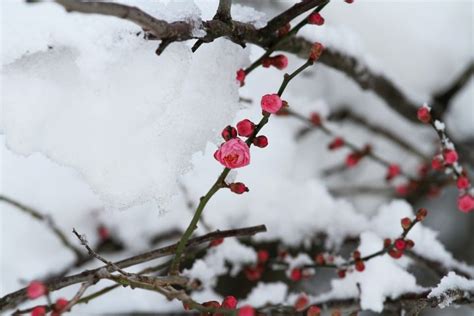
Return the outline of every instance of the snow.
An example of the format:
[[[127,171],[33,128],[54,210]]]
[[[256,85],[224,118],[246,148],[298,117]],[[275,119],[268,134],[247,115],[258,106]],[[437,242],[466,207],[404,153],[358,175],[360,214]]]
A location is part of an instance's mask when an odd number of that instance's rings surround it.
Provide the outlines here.
[[[409,273],[396,261],[386,254],[365,262],[366,269],[361,272],[354,271],[346,274],[346,277],[342,279],[335,279],[331,281],[332,290],[327,293],[321,295],[314,298],[314,303],[319,303],[331,299],[339,299],[356,298],[360,296],[360,302],[362,310],[371,310],[375,312],[382,312],[383,308],[383,304],[386,298],[396,298],[402,294],[408,292],[420,292],[424,289],[417,285],[415,277]],[[366,256],[382,249],[383,245],[383,240],[372,232],[365,232],[360,235],[361,241],[359,249],[362,256]]]
[[[463,277],[458,275],[454,272],[449,272],[447,276],[443,277],[438,285],[434,288],[431,291],[428,295],[428,298],[442,298],[441,303],[438,305],[442,308],[449,306],[452,302],[450,298],[445,294],[450,290],[460,290],[470,292],[474,292],[474,280]]]
[[[192,215],[186,204],[187,198],[196,203],[222,170],[212,156],[219,142],[217,137],[223,127],[244,118],[256,121],[260,118],[259,96],[276,91],[284,73],[275,69],[258,69],[247,78],[245,86],[239,90],[235,82],[235,70],[260,56],[263,50],[253,47],[244,49],[223,39],[204,45],[193,55],[189,43],[170,45],[160,57],[154,56],[157,42],[147,42],[135,34],[141,30],[133,24],[118,19],[65,13],[60,7],[50,4],[27,6],[18,2],[2,2],[2,127],[1,184],[3,193],[51,215],[74,243],[79,244],[70,233],[73,227],[88,236],[92,246],[97,242],[95,227],[102,222],[125,243],[126,250],[119,254],[103,254],[109,260],[121,259],[150,248],[150,237],[174,229],[185,229]],[[286,246],[306,245],[319,233],[327,233],[326,248],[336,251],[346,237],[361,237],[360,251],[364,254],[380,250],[383,237],[393,238],[401,234],[400,219],[415,214],[408,203],[388,197],[335,197],[328,188],[349,185],[367,184],[382,188],[386,169],[364,159],[358,168],[327,179],[323,174],[325,169],[342,162],[348,150],[330,153],[326,149],[329,138],[315,131],[298,140],[294,136],[303,125],[289,118],[272,117],[262,132],[270,139],[266,149],[252,148],[252,165],[232,173],[227,180],[243,181],[251,191],[237,196],[223,189],[206,206],[203,217],[214,230],[265,224],[269,232],[254,236],[257,241],[279,240]],[[472,13],[460,3],[409,4],[409,9],[398,3],[371,4],[359,2],[349,6],[342,1],[331,3],[324,11],[326,26],[306,28],[301,34],[356,56],[375,71],[391,78],[416,100],[428,100],[431,92],[445,85],[471,59],[470,46]],[[362,91],[343,75],[317,64],[290,84],[284,97],[296,111],[306,114],[317,110],[324,117],[340,106],[346,105],[372,122],[385,126],[428,155],[436,148],[436,136],[429,127],[415,126],[400,119],[371,93]],[[75,259],[42,224],[2,203],[0,244],[1,282],[0,295],[13,291],[28,281],[65,266]],[[364,309],[379,311],[387,298],[394,298],[404,292],[421,290],[413,275],[405,270],[414,263],[405,258],[395,260],[385,255],[367,262],[365,272],[350,272],[345,279],[331,281],[331,288],[312,297],[316,303],[331,298],[360,298]],[[213,287],[219,275],[237,273],[244,265],[256,263],[256,252],[235,239],[227,239],[186,271],[187,275],[201,279],[206,287],[192,294],[197,301],[215,300],[220,296]],[[155,293],[120,288],[98,300],[72,310],[72,316],[96,313],[176,311],[182,308],[180,302],[170,302]],[[426,223],[416,225],[407,237],[415,241],[414,253],[439,262],[447,269],[456,269],[474,277],[474,268],[457,260],[440,242],[441,236]],[[161,18],[171,21],[185,19],[196,22],[213,17],[217,5],[216,1],[141,1],[136,5]],[[337,133],[360,145],[370,141],[384,158],[399,163],[414,175],[420,160],[351,123],[328,124]],[[473,80],[456,99],[446,121],[446,129],[459,139],[467,139],[474,134],[471,116]],[[288,303],[292,296],[285,284],[260,282],[240,304]],[[232,14],[238,20],[264,26],[266,15],[237,4],[232,6]],[[289,72],[301,64],[301,59],[289,56]],[[239,94],[254,99],[252,105],[238,103]],[[309,262],[310,257],[289,258],[291,264]],[[56,294],[71,298],[77,288],[70,288]],[[184,185],[188,196],[176,189],[176,180]],[[95,262],[82,268],[96,268],[101,263]],[[197,235],[207,232],[200,224]],[[448,215],[451,209],[437,209]],[[166,211],[158,214],[157,207]]]
[[[61,165],[75,168],[109,208],[124,208],[152,201],[164,207],[176,190],[176,178],[190,169],[190,155],[203,148],[208,140],[215,140],[224,122],[231,120],[239,108],[235,71],[247,60],[242,49],[226,40],[217,40],[214,45],[206,45],[194,55],[185,44],[173,44],[158,58],[154,53],[157,44],[130,35],[133,25],[117,27],[118,20],[110,24],[101,24],[102,19],[95,19],[93,25],[100,24],[100,29],[93,31],[101,35],[91,36],[89,31],[77,32],[91,27],[89,18],[69,19],[54,6],[38,6],[51,15],[51,19],[66,19],[65,27],[55,28],[41,23],[42,16],[29,8],[25,17],[31,17],[30,23],[39,23],[38,31],[43,35],[51,33],[49,37],[40,39],[27,53],[14,58],[8,54],[18,42],[9,38],[22,36],[21,21],[7,20],[6,34],[12,28],[20,28],[19,34],[6,35],[6,56],[2,71],[3,92],[2,99],[2,125],[9,149],[26,156],[39,152]],[[8,3],[7,7],[17,10],[26,5]],[[75,42],[61,41],[64,36],[73,37]],[[109,38],[104,43],[100,42],[102,37]],[[49,50],[38,48],[52,46]]]

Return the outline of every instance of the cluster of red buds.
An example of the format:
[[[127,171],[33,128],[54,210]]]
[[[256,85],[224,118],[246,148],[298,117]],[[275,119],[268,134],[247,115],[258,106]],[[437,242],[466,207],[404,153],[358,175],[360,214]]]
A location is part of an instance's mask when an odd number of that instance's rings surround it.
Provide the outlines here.
[[[433,119],[431,112],[431,109],[426,103],[417,110],[417,118],[422,122],[426,124],[430,124],[436,131],[440,139],[440,153],[434,156],[431,162],[431,169],[438,171],[443,171],[447,174],[450,174],[456,182],[457,187],[459,190],[459,196],[457,202],[458,209],[463,212],[467,213],[474,210],[474,196],[472,187],[465,170],[458,162],[459,157],[454,145],[447,135],[445,129],[445,124],[438,120]]]
[[[257,280],[261,279],[262,275],[265,270],[268,261],[270,257],[269,252],[266,250],[262,249],[257,252],[257,261],[255,265],[253,266],[247,267],[244,271],[246,278],[250,281],[257,281]]]
[[[242,306],[237,310],[238,300],[233,296],[226,296],[220,304],[218,301],[209,301],[202,303],[202,307],[213,309],[217,312],[207,312],[201,313],[201,315],[210,316],[224,316],[224,309],[227,313],[235,310],[237,312],[231,315],[246,316],[254,316],[256,313],[254,308],[249,305]],[[183,306],[185,310],[189,310],[189,305],[183,302]],[[222,312],[219,312],[219,309],[222,309]]]
[[[36,299],[45,295],[49,295],[48,289],[45,284],[39,281],[32,281],[28,286],[26,290],[27,297],[31,300]],[[66,308],[70,302],[63,298],[58,298],[55,303],[51,308],[50,316],[58,316],[66,312]],[[31,316],[44,316],[47,314],[47,310],[45,306],[35,306],[31,311]]]
[[[281,70],[285,69],[288,65],[288,59],[285,55],[281,54],[271,57],[264,58],[262,61],[262,66],[268,69],[271,65],[272,66],[280,70]]]
[[[318,316],[321,314],[321,310],[318,306],[314,305],[312,305],[308,307],[309,303],[309,299],[307,295],[305,293],[301,293],[297,298],[293,306],[296,312],[303,312],[306,308],[306,316]]]

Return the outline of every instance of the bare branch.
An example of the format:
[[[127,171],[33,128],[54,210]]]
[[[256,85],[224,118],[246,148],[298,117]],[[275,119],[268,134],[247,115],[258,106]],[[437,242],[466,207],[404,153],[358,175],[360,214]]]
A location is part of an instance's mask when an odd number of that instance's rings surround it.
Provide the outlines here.
[[[214,15],[214,19],[217,19],[223,21],[230,21],[231,19],[231,10],[232,0],[219,0],[219,3],[217,11],[215,17]]]
[[[246,237],[254,235],[258,233],[267,231],[265,225],[260,225],[251,227],[221,231],[217,231],[198,237],[190,239],[187,243],[186,248],[191,248],[196,246],[216,239],[234,237]],[[105,271],[112,272],[115,270],[109,266],[105,266],[90,270],[86,270],[80,273],[47,282],[46,285],[51,292],[71,285],[88,281],[92,277],[96,276],[101,271]],[[160,248],[134,256],[128,258],[114,263],[117,266],[122,269],[159,258],[174,254],[177,247],[177,243],[166,247]],[[0,299],[0,312],[16,307],[27,299],[26,294],[26,288],[24,288],[6,295]]]
[[[57,237],[63,245],[63,246],[72,251],[75,255],[77,260],[80,261],[85,257],[81,250],[72,244],[61,229],[56,225],[54,221],[50,216],[43,214],[38,211],[15,200],[0,194],[0,200],[15,207],[20,210],[30,215],[34,218],[45,223],[48,227]]]

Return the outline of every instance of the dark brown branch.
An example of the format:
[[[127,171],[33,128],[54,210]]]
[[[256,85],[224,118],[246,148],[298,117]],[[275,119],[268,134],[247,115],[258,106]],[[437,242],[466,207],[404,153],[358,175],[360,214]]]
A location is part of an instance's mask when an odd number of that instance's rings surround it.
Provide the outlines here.
[[[450,104],[452,100],[463,88],[467,84],[471,77],[474,73],[474,62],[471,62],[448,86],[434,94],[433,99],[435,103],[440,104],[439,112],[442,114],[448,109]]]
[[[84,255],[82,251],[71,243],[64,233],[55,223],[53,219],[49,216],[41,213],[38,211],[15,200],[0,194],[0,200],[15,207],[20,210],[30,215],[34,218],[45,223],[48,227],[57,237],[63,245],[65,247],[74,253],[77,261],[81,261],[84,259]]]
[[[223,21],[230,21],[231,19],[231,10],[232,0],[219,0],[219,3],[217,11],[215,17],[214,15],[214,19],[217,19]]]
[[[306,1],[301,1],[297,3],[287,10],[270,20],[265,27],[259,30],[262,36],[269,35],[277,31],[281,27],[292,21],[293,19],[306,12],[322,4],[328,0],[308,0]]]
[[[190,239],[185,247],[190,248],[216,239],[234,237],[245,237],[252,236],[258,233],[267,231],[265,225],[259,225],[259,226],[221,231],[217,231],[198,237]],[[49,290],[53,291],[75,284],[85,282],[99,273],[105,268],[107,272],[114,272],[113,268],[105,266],[104,266],[91,270],[86,270],[80,273],[47,282],[46,284]],[[177,247],[177,243],[166,247],[160,248],[113,263],[122,269],[166,256],[174,254]],[[26,300],[26,287],[17,291],[4,296],[0,300],[0,312],[17,306]]]

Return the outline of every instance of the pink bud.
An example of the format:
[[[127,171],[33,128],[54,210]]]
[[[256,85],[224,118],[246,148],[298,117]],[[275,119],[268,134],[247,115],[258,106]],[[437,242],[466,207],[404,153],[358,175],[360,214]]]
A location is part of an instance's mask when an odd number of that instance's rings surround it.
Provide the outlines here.
[[[315,43],[314,43],[311,49],[309,57],[309,60],[314,62],[319,59],[322,54],[324,50],[324,46],[321,43],[317,42]]]
[[[63,312],[65,312],[65,310],[64,310],[67,306],[69,302],[68,300],[63,298],[60,298],[56,300],[54,307],[54,311],[61,314]]]
[[[444,167],[444,165],[441,157],[439,156],[434,156],[431,162],[431,166],[433,170],[442,170]]]
[[[282,107],[283,103],[281,99],[278,94],[267,94],[262,97],[261,102],[261,106],[264,111],[274,114],[275,113]]]
[[[30,299],[35,299],[42,296],[47,293],[47,288],[42,282],[38,281],[32,281],[28,286],[26,291],[27,293],[27,297]]]
[[[328,146],[329,151],[330,150],[334,150],[343,147],[345,143],[344,139],[340,137],[336,137]]]
[[[314,24],[319,26],[324,24],[324,18],[317,12],[313,12],[308,18],[308,23],[310,24]]]
[[[470,185],[469,179],[468,178],[464,176],[460,176],[457,180],[457,185],[458,189],[463,190],[463,189],[467,189]]]
[[[247,119],[245,119],[237,123],[237,129],[238,133],[240,136],[249,137],[253,134],[255,128],[255,124],[249,120]]]
[[[248,305],[244,305],[246,306],[241,307],[238,312],[238,316],[255,316],[255,309]]]
[[[474,208],[474,197],[473,197],[469,194],[464,194],[458,198],[458,203],[457,201],[458,209],[461,211],[465,213],[467,213],[473,210]]]
[[[225,127],[221,133],[221,135],[223,138],[223,139],[227,141],[233,138],[236,138],[237,136],[237,130],[233,127],[229,125],[226,127]]]
[[[238,301],[237,300],[234,296],[228,296],[226,297],[225,297],[222,303],[222,307],[224,308],[231,309],[235,309],[237,306]]]
[[[233,138],[222,144],[220,148],[215,152],[214,156],[221,164],[230,169],[233,169],[243,167],[250,163],[250,153],[248,145],[240,139],[236,138]]]
[[[396,177],[400,174],[401,170],[399,165],[395,164],[391,164],[387,169],[386,180],[389,181]]]
[[[294,304],[294,307],[297,312],[300,312],[304,310],[308,304],[309,302],[309,300],[306,294],[302,293],[304,294],[299,295]]]
[[[290,279],[293,281],[300,281],[302,278],[302,273],[301,269],[297,268],[293,268],[291,271],[290,275]]]
[[[423,106],[419,108],[418,109],[417,113],[417,117],[421,122],[425,123],[429,123],[431,120],[430,108],[426,107],[428,106]]]
[[[245,83],[246,74],[244,69],[239,69],[236,73],[236,79],[240,84],[240,86],[243,86]]]
[[[310,120],[313,125],[317,126],[321,125],[322,120],[321,119],[320,115],[318,113],[314,112],[310,114]]]
[[[267,250],[259,250],[257,253],[258,262],[261,263],[265,263],[269,258],[269,254]]]
[[[281,54],[273,57],[272,58],[272,65],[278,69],[281,70],[285,69],[288,65],[288,58],[284,55]]]
[[[268,140],[266,136],[262,135],[257,137],[253,140],[253,144],[258,147],[261,148],[265,148],[268,144]]]
[[[237,183],[233,183],[229,184],[229,187],[231,191],[237,194],[242,194],[249,191],[248,187],[244,186],[246,185],[240,182],[235,182]]]
[[[224,242],[224,238],[218,238],[216,239],[215,239],[210,242],[210,246],[213,247],[214,247],[218,246]]]
[[[34,308],[33,309],[31,312],[31,316],[45,316],[46,314],[46,308],[43,306],[38,306]]]
[[[350,168],[356,166],[359,162],[361,158],[360,153],[356,152],[352,152],[354,153],[350,153],[346,158],[346,162],[345,160],[346,166]]]
[[[454,163],[458,160],[458,155],[456,151],[451,149],[447,149],[443,151],[443,156],[445,160],[446,164],[448,164],[450,165]]]
[[[306,316],[319,316],[321,313],[321,309],[319,307],[312,305],[314,306],[310,306],[307,311]]]

